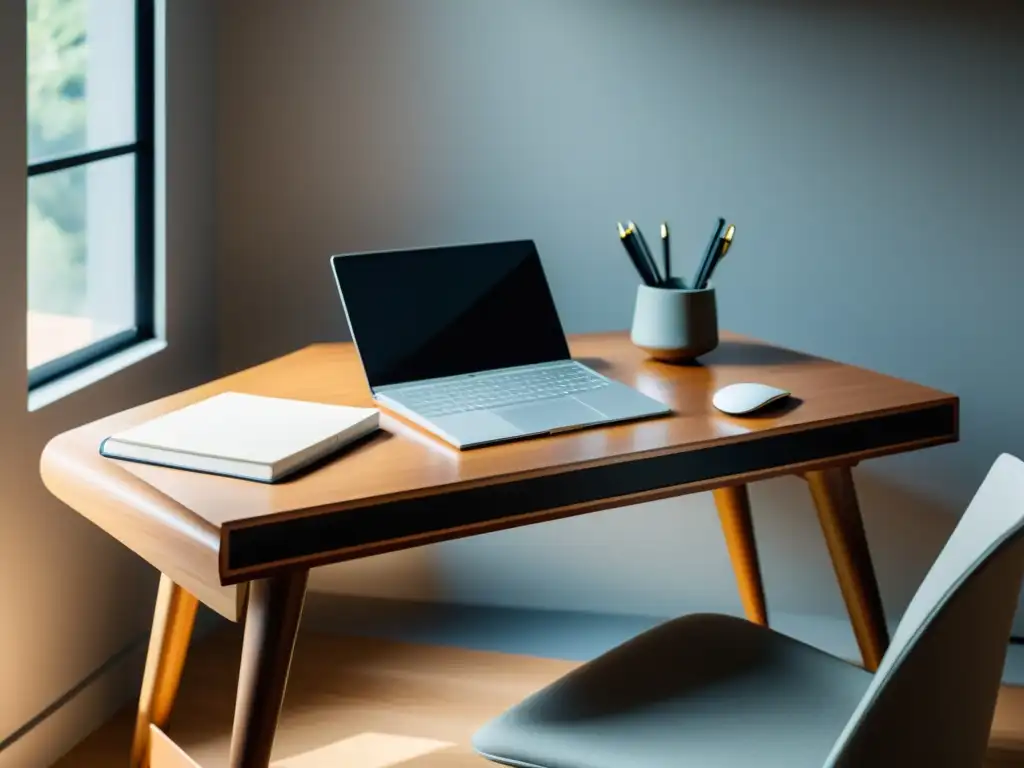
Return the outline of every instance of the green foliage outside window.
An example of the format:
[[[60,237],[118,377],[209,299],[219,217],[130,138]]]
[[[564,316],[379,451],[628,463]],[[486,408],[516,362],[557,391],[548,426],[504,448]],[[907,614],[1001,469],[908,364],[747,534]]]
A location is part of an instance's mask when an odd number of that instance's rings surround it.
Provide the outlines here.
[[[88,49],[86,30],[87,0],[27,0],[27,79],[28,147],[30,163],[87,150],[87,119],[86,80]],[[29,270],[28,303],[30,311],[83,316],[86,311],[86,168],[80,167],[30,178],[28,185]]]

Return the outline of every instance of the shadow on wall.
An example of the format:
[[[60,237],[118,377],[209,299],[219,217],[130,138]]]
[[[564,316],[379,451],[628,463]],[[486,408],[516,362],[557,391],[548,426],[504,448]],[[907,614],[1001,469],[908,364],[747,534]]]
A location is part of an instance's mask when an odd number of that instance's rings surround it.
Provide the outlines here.
[[[324,568],[313,569],[310,574],[309,589],[312,594],[355,594],[367,597],[402,600],[406,599],[444,602],[445,595],[435,557],[436,546],[424,546],[404,551],[374,556]]]
[[[965,5],[957,0],[908,0],[860,2],[845,0],[779,0],[771,4],[771,13],[798,13],[808,18],[839,13],[848,13],[867,16],[877,20],[894,19],[916,23],[938,23],[955,22],[959,28],[975,27],[998,34],[1000,29],[1009,36],[1007,27],[998,25],[1000,21],[1023,18],[1021,4],[1015,0],[981,0],[970,5],[970,13],[965,13]],[[766,7],[757,0],[734,0],[730,4],[735,7],[745,6],[760,9]],[[677,4],[668,1],[669,6]]]
[[[751,492],[755,512],[755,523],[770,612],[775,610],[791,614],[823,614],[837,617],[845,615],[845,609],[806,483],[794,477],[754,485]],[[861,510],[874,566],[886,612],[892,623],[898,620],[954,528],[962,511],[910,490],[866,466],[854,470]]]
[[[917,493],[883,476],[865,470],[856,474],[861,508],[884,603],[890,616],[901,615],[953,531],[964,510]]]

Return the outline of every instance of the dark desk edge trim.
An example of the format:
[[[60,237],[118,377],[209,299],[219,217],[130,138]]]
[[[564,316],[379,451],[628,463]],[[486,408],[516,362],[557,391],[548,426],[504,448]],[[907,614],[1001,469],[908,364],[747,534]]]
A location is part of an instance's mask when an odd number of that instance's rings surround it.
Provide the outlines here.
[[[262,566],[312,559],[330,551],[343,560],[342,551],[411,538],[410,548],[439,530],[454,531],[464,527],[478,527],[500,519],[508,522],[501,527],[515,527],[515,519],[547,511],[578,507],[590,512],[601,501],[672,489],[666,496],[682,494],[687,486],[707,486],[715,481],[758,474],[817,462],[914,443],[950,442],[957,439],[957,404],[955,400],[926,408],[711,447],[706,449],[662,455],[495,484],[471,487],[439,496],[397,500],[373,506],[225,530],[221,558],[222,582],[228,584],[254,577]],[[458,538],[454,533],[443,538]]]

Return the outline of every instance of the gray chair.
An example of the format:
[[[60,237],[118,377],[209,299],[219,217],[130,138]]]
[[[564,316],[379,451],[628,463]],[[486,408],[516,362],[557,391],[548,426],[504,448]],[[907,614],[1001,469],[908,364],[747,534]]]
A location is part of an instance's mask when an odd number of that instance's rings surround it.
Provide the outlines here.
[[[982,766],[1024,567],[1024,463],[1005,454],[997,460],[909,606],[876,675],[762,626],[723,615],[692,615],[664,623],[580,667],[485,725],[473,738],[474,749],[493,762],[524,768],[971,768]]]

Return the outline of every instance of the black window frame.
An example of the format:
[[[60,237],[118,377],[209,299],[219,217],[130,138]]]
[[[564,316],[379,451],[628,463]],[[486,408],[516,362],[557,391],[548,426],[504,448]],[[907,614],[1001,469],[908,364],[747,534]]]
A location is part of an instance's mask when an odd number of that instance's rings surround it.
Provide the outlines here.
[[[136,136],[134,142],[78,153],[71,153],[28,164],[28,178],[82,166],[111,158],[134,155],[135,161],[135,325],[131,328],[49,361],[28,370],[28,386],[30,390],[49,383],[92,364],[105,357],[155,337],[155,172],[155,0],[135,0],[135,80]]]

